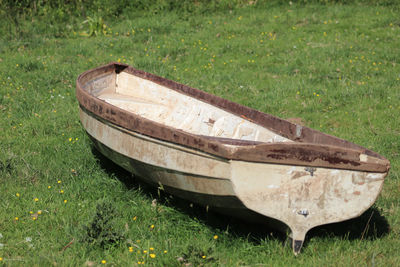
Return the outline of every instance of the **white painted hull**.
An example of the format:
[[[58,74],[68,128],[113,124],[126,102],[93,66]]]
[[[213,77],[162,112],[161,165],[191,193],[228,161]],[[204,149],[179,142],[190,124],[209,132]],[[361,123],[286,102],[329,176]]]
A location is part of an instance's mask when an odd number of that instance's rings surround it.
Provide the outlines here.
[[[307,231],[316,226],[346,220],[359,216],[375,202],[383,184],[385,173],[376,173],[348,170],[321,168],[310,169],[305,166],[295,166],[279,164],[259,163],[225,159],[193,149],[153,138],[122,128],[100,119],[81,109],[80,114],[82,124],[88,133],[97,143],[97,148],[105,155],[125,169],[134,173],[147,182],[165,188],[167,192],[174,193],[179,192],[179,196],[203,205],[231,211],[246,209],[282,222],[292,230],[293,246],[295,253],[299,252]]]

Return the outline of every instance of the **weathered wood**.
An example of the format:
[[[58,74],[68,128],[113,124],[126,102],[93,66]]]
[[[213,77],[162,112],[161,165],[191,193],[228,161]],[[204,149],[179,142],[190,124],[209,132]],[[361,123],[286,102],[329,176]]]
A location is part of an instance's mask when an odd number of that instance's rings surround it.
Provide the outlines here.
[[[117,63],[111,64],[88,71],[79,76],[77,82],[77,98],[79,102],[81,122],[99,151],[124,168],[136,174],[148,183],[163,187],[167,191],[198,203],[235,215],[247,210],[262,215],[267,219],[285,224],[292,232],[294,253],[299,253],[307,231],[316,226],[357,217],[372,205],[378,196],[390,167],[388,160],[374,152],[352,143],[278,118],[206,93],[202,91]]]

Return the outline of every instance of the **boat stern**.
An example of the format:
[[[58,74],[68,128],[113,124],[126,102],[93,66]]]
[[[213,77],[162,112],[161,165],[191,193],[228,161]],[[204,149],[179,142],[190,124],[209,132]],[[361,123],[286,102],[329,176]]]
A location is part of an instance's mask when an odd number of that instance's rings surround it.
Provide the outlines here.
[[[382,173],[314,167],[285,165],[237,161],[231,161],[231,178],[236,195],[247,208],[268,217],[276,219],[284,223],[291,229],[292,247],[295,254],[300,252],[306,234],[310,229],[320,225],[343,221],[359,216],[375,202],[382,188],[386,172]]]

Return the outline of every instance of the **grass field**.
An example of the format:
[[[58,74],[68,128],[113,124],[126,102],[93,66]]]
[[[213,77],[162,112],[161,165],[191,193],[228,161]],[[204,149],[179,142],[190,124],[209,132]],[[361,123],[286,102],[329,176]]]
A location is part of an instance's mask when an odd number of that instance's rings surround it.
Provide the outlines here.
[[[0,244],[0,266],[95,266],[99,265],[120,266],[150,265],[159,266],[330,266],[396,266],[400,260],[400,7],[363,4],[287,4],[261,5],[251,2],[229,9],[221,9],[210,12],[184,13],[173,11],[108,17],[74,18],[71,23],[51,25],[42,17],[27,18],[18,22],[18,28],[2,15],[0,31]],[[310,231],[301,255],[295,257],[287,243],[286,235],[209,212],[202,208],[147,187],[100,155],[94,150],[79,121],[78,104],[75,98],[75,81],[80,72],[112,61],[118,61],[283,118],[300,118],[308,126],[367,147],[387,157],[392,166],[381,195],[374,206],[359,218],[337,224],[321,227]]]

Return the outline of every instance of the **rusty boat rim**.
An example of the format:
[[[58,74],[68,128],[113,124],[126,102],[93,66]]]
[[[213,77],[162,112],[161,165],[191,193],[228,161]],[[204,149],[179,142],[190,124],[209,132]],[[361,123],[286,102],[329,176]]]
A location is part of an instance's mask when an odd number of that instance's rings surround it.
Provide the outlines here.
[[[150,73],[136,69],[126,64],[113,62],[106,65],[89,70],[81,74],[76,81],[76,95],[81,109],[92,116],[131,131],[176,144],[198,150],[229,160],[304,166],[352,170],[383,173],[389,171],[390,163],[386,158],[368,149],[337,137],[329,135],[307,127],[298,125],[282,119],[202,91]],[[218,138],[193,134],[147,119],[101,100],[86,90],[84,85],[97,77],[113,73],[118,74],[124,72],[145,79],[183,94],[192,97],[250,121],[268,129],[295,142],[285,143],[268,143],[225,138]],[[235,145],[234,149],[226,144]]]

